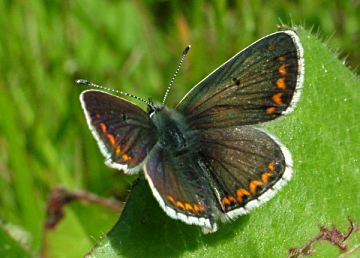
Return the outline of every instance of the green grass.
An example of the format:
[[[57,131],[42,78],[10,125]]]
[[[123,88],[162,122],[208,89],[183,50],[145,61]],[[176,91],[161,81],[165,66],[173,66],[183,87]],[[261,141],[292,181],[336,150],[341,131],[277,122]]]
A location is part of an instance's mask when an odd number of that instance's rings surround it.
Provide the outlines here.
[[[239,1],[235,4],[222,4],[218,1],[118,1],[0,1],[0,212],[0,217],[4,225],[17,225],[31,236],[26,247],[7,255],[22,257],[21,252],[38,253],[44,240],[43,229],[47,196],[56,185],[63,185],[71,189],[81,189],[91,191],[103,196],[115,196],[124,201],[133,178],[104,166],[102,157],[86,125],[78,99],[79,94],[84,88],[74,85],[73,80],[83,78],[145,97],[152,96],[154,100],[160,100],[175,69],[183,47],[188,43],[193,46],[167,102],[173,107],[194,84],[235,53],[256,39],[274,31],[280,20],[287,24],[300,24],[319,32],[325,37],[330,37],[329,45],[342,50],[353,68],[358,65],[360,58],[358,49],[360,12],[355,2],[319,1],[299,1],[295,4],[288,1]],[[270,128],[293,152],[297,171],[302,171],[272,204],[288,202],[289,206],[305,202],[307,209],[322,212],[321,206],[312,206],[305,197],[309,197],[311,188],[318,200],[323,199],[326,203],[343,198],[351,202],[351,198],[359,197],[359,187],[352,189],[353,196],[338,190],[338,186],[349,184],[358,178],[359,148],[351,142],[359,141],[356,124],[346,125],[346,121],[352,124],[359,101],[359,80],[332,57],[326,59],[319,53],[326,48],[311,43],[303,36],[307,66],[304,94],[296,113]],[[51,257],[62,257],[65,252],[68,257],[78,257],[88,251],[116,222],[118,215],[83,204],[72,204],[66,210],[66,217],[56,230],[48,233],[46,253]],[[207,248],[211,254],[217,255],[216,245],[225,245],[232,251],[233,236],[244,237],[242,230],[248,230],[264,213],[272,214],[270,203],[258,212],[238,222],[235,231],[227,225],[229,237],[211,236],[210,245],[203,243],[198,234],[186,233],[189,238],[199,242],[190,244],[177,243],[178,254],[197,255]],[[340,211],[335,220],[336,204],[330,214],[313,218],[306,229],[316,231],[316,224],[336,223],[345,227],[346,217],[355,211],[350,206],[348,212]],[[258,241],[236,238],[242,245],[248,244],[248,249],[241,249],[239,245],[236,250],[263,250]],[[333,194],[316,190],[318,185],[312,179],[313,174],[323,176],[324,188],[335,189]],[[12,247],[13,236],[5,233],[12,227],[5,227],[1,229],[4,241],[0,241],[0,253],[7,242]],[[289,216],[296,218],[297,212],[303,214],[304,210],[294,208]],[[305,184],[309,184],[305,195],[297,195]],[[299,245],[303,241],[288,240],[288,245]],[[285,134],[283,128],[292,127],[291,135]],[[309,148],[310,143],[315,146],[327,146],[321,149]],[[172,221],[178,230],[185,226]],[[304,242],[310,233],[301,235]],[[302,144],[293,139],[301,137]],[[341,75],[337,69],[344,69]],[[341,86],[346,81],[346,89]],[[316,70],[308,71],[309,66]],[[292,197],[285,200],[284,195]]]

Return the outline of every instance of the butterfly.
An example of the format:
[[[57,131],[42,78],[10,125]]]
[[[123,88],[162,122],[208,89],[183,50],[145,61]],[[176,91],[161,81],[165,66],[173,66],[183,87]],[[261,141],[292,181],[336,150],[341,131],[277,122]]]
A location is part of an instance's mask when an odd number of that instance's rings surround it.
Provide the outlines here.
[[[162,208],[171,218],[202,227],[204,232],[216,232],[218,221],[227,222],[247,213],[270,199],[291,179],[293,163],[289,150],[270,134],[252,126],[273,120],[291,112],[299,100],[304,76],[304,66],[303,49],[298,36],[294,31],[288,30],[271,34],[260,39],[235,55],[193,87],[173,109],[161,104],[157,104],[147,101],[147,111],[127,100],[99,90],[86,90],[81,93],[80,100],[90,129],[106,159],[105,163],[110,167],[121,170],[128,174],[134,174],[142,169],[154,196]]]

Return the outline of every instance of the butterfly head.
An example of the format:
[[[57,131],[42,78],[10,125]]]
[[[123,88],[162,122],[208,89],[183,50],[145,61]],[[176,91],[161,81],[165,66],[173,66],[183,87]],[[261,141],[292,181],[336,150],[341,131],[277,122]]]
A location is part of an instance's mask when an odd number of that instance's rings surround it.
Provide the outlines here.
[[[149,98],[147,104],[148,104],[147,107],[147,111],[150,117],[151,117],[160,111],[163,110],[164,106],[163,104],[159,104],[159,103],[154,104],[151,98]]]

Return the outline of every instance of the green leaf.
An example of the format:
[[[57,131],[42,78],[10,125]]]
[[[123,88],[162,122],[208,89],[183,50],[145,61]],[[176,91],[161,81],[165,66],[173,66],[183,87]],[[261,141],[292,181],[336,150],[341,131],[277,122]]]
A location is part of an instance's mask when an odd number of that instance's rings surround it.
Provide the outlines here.
[[[26,235],[26,234],[15,226],[7,225],[2,224],[4,223],[0,223],[0,257],[10,257],[15,258],[17,257],[22,258],[31,257],[31,256],[25,249],[23,245],[16,240],[15,241],[14,236],[17,236],[19,239],[28,237]]]
[[[358,78],[334,56],[322,42],[307,32],[301,32],[300,36],[305,55],[305,82],[301,99],[294,113],[283,119],[268,124],[264,127],[279,138],[290,150],[293,155],[295,172],[292,181],[270,201],[246,216],[241,217],[231,223],[224,225],[214,234],[203,235],[198,227],[188,225],[171,219],[162,211],[152,195],[146,182],[142,179],[135,184],[126,205],[125,209],[116,225],[97,245],[90,253],[90,257],[173,257],[177,256],[190,257],[286,257],[289,248],[302,245],[318,234],[320,225],[328,226],[335,225],[345,231],[349,217],[360,223],[360,165],[360,129],[359,122],[360,100],[360,83]],[[315,246],[315,257],[338,257],[339,251],[326,241]],[[360,237],[358,233],[353,239],[359,244]]]
[[[54,229],[50,230],[46,230],[44,236],[44,240],[42,254],[45,257],[49,257],[58,258],[63,257],[66,252],[66,257],[71,258],[79,257],[83,254],[83,250],[91,246],[91,241],[87,233],[79,220],[79,218],[75,212],[69,208],[65,208],[65,216],[63,220]],[[74,244],[76,244],[76,248],[74,248]]]

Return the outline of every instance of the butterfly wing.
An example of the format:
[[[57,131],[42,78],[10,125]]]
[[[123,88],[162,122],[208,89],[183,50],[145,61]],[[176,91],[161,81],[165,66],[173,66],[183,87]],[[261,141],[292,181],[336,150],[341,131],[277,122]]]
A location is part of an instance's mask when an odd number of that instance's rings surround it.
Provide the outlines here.
[[[157,138],[157,132],[152,122],[147,113],[137,106],[126,100],[101,91],[93,90],[81,92],[80,99],[86,118],[88,124],[94,136],[97,141],[101,151],[106,159],[105,163],[109,166],[114,168],[123,170],[127,173],[133,173],[138,171],[142,163],[156,142]]]
[[[175,154],[164,149],[157,144],[150,154],[145,166],[145,175],[149,183],[153,193],[162,208],[171,218],[180,220],[186,223],[201,226],[205,232],[211,232],[216,231],[217,226],[214,220],[214,211],[213,207],[217,204],[213,191],[200,166],[196,153],[186,152],[183,154]]]
[[[217,185],[217,192],[219,193],[222,212],[226,214],[225,218],[233,218],[247,213],[252,209],[260,205],[270,199],[292,176],[292,160],[289,151],[272,136],[264,132],[249,126],[243,126],[239,127],[231,127],[223,129],[213,129],[204,131],[201,137],[202,154],[208,170],[213,180]]]
[[[304,71],[303,62],[303,49],[296,33],[291,30],[274,33],[259,40],[237,54],[196,85],[183,99],[177,106],[177,110],[187,117],[191,127],[195,129],[220,128],[232,126],[255,124],[275,119],[282,114],[290,112],[298,100],[303,80]]]

